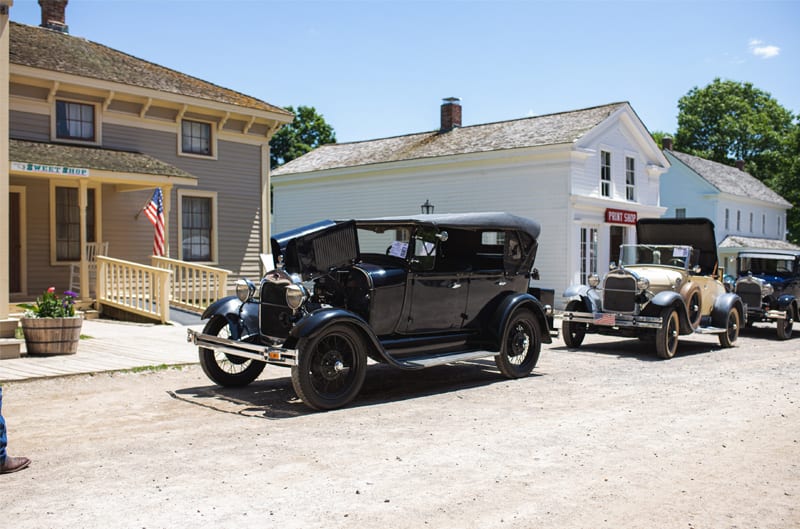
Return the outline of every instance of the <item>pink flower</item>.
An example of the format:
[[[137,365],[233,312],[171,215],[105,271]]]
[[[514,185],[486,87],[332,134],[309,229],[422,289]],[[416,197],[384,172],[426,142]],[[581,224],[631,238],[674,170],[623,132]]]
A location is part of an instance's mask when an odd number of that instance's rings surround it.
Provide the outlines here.
[[[48,293],[53,293],[55,292],[55,288],[51,286],[47,290]]]

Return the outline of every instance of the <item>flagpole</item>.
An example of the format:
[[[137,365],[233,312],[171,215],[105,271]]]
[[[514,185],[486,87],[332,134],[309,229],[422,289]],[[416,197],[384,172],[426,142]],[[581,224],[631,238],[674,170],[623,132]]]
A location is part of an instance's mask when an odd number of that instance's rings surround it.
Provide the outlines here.
[[[140,215],[149,204],[152,199],[152,194],[146,201],[145,203],[135,215],[134,218],[136,221]]]

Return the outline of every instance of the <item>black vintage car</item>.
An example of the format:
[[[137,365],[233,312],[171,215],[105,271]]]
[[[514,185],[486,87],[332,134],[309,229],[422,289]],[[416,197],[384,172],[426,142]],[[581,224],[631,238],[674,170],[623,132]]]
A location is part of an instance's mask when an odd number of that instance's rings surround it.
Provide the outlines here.
[[[189,339],[199,346],[200,363],[211,380],[223,386],[244,386],[257,378],[267,364],[291,367],[291,379],[297,395],[311,408],[325,410],[344,406],[357,395],[364,382],[368,358],[405,370],[415,370],[442,364],[494,356],[497,367],[508,378],[526,377],[537,363],[542,342],[551,343],[552,291],[547,291],[550,305],[544,305],[529,286],[540,227],[535,221],[504,213],[470,213],[320,222],[275,236],[271,245],[277,268],[266,273],[258,285],[243,279],[237,283],[237,296],[221,299],[207,308],[202,319],[209,319],[202,333],[189,331]]]
[[[748,326],[755,322],[776,322],[778,339],[784,340],[791,338],[794,321],[800,316],[798,301],[800,294],[800,251],[782,250],[765,250],[742,252],[737,257],[738,278],[735,284],[735,290],[746,305]]]

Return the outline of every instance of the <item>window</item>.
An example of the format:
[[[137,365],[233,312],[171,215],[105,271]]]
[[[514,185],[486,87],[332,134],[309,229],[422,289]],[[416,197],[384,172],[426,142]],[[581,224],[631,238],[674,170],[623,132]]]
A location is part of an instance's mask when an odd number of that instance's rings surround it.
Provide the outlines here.
[[[676,208],[675,213],[675,218],[686,218],[686,209],[684,208]]]
[[[749,229],[750,233],[753,233],[754,229],[753,225],[754,219],[754,214],[751,212],[749,215]]]
[[[741,231],[741,211],[739,210],[737,210],[736,221],[736,232]]]
[[[777,221],[777,234],[778,238],[783,239],[784,235],[784,234],[780,233],[782,232],[782,217],[778,214]]]
[[[95,109],[94,105],[63,101],[56,101],[56,138],[61,139],[95,142]]]
[[[762,214],[762,223],[761,232],[762,234],[766,234],[766,214]]]
[[[632,157],[626,157],[626,199],[629,201],[635,201],[635,159]]]
[[[607,151],[601,151],[601,182],[600,186],[601,195],[605,197],[611,197],[611,153]]]
[[[55,255],[56,261],[62,262],[80,261],[80,230],[79,189],[71,187],[55,187],[55,221],[54,225],[55,237]],[[87,242],[96,242],[96,209],[95,190],[90,188],[87,192],[87,210],[86,214],[87,234]]]
[[[211,141],[211,127],[210,123],[206,123],[187,120],[182,120],[182,152],[188,154],[194,154],[208,156],[212,156]]]
[[[185,261],[202,262],[215,262],[217,258],[217,243],[216,194],[205,192],[193,192],[178,190],[180,208],[179,217],[179,230],[181,241],[181,251],[180,258]]]
[[[581,284],[586,284],[589,275],[597,273],[597,253],[598,231],[596,228],[581,228]]]
[[[724,224],[725,230],[729,230],[730,212],[728,208],[727,208],[725,209]]]

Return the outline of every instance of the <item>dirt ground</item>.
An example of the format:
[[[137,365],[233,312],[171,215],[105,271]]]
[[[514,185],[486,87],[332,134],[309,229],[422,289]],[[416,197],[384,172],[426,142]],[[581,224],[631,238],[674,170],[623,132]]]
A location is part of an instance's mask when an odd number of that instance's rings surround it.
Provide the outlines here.
[[[10,528],[175,528],[182,527],[425,528],[800,528],[800,332],[788,342],[778,342],[771,327],[744,335],[734,349],[719,349],[715,336],[684,338],[674,360],[658,361],[638,341],[588,337],[582,350],[567,350],[560,340],[544,348],[533,377],[512,381],[502,379],[491,361],[445,366],[411,374],[371,365],[362,395],[348,408],[326,413],[312,413],[294,397],[288,370],[268,366],[262,378],[244,390],[223,390],[212,385],[197,366],[152,372],[85,375],[4,385],[4,414],[8,422],[11,454],[32,457],[30,469],[0,477],[0,526]]]

